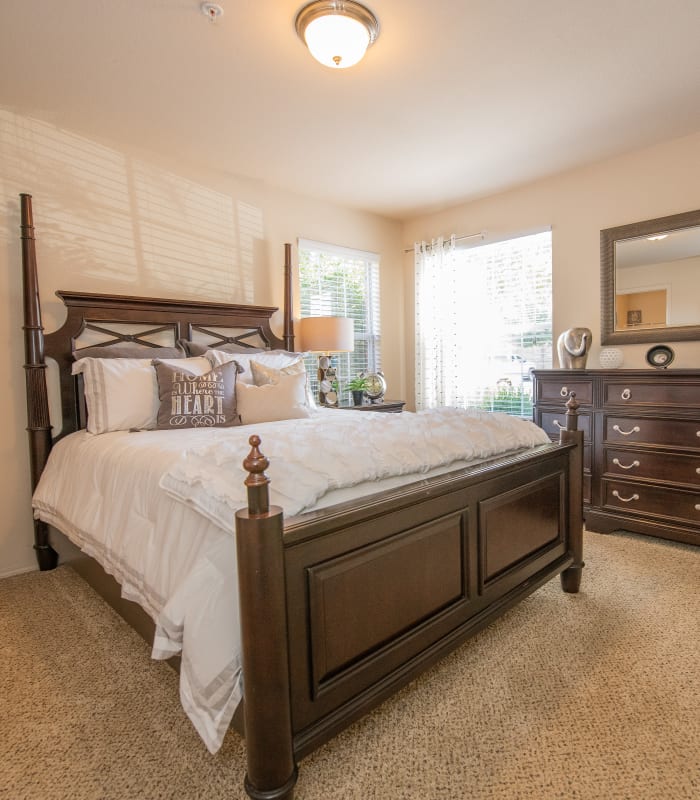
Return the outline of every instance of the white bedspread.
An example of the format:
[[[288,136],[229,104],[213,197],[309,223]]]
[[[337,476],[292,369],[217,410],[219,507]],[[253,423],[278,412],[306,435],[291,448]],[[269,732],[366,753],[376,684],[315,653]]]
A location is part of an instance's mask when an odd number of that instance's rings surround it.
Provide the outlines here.
[[[122,595],[139,603],[157,623],[152,657],[161,659],[182,652],[180,693],[183,706],[211,753],[218,751],[242,693],[234,512],[246,504],[242,460],[249,451],[248,439],[254,432],[262,438],[262,450],[271,460],[272,502],[282,506],[289,517],[300,511],[411,480],[411,474],[440,471],[516,449],[547,442],[547,436],[532,424],[512,417],[450,410],[394,415],[321,409],[312,418],[228,429],[122,432],[94,435],[81,431],[64,438],[55,445],[34,496],[35,516],[60,529],[122,583]],[[497,426],[505,432],[498,445]]]
[[[449,408],[439,408],[417,413],[387,414],[355,413],[324,410],[309,419],[270,424],[261,448],[270,461],[271,502],[282,507],[286,516],[294,516],[310,509],[330,491],[399,476],[419,474],[460,461],[471,462],[550,441],[544,431],[528,421],[504,414]],[[229,529],[235,511],[246,504],[242,458],[250,432],[244,427],[222,429],[215,442],[191,448],[162,478],[161,487],[175,498],[191,506],[224,529]]]

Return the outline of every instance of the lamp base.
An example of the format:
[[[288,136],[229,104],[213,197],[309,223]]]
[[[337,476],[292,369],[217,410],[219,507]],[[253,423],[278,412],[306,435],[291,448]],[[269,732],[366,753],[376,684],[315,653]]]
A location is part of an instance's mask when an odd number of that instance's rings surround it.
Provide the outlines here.
[[[336,369],[332,364],[330,354],[319,356],[318,369],[319,395],[319,403],[321,406],[334,407],[338,407],[338,399]]]

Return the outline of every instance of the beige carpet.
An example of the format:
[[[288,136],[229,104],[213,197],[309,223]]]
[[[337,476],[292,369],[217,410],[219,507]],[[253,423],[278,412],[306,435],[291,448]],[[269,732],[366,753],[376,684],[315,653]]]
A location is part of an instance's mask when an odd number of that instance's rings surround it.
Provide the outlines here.
[[[302,762],[296,796],[301,800],[372,800],[466,798],[473,800],[593,800],[677,800],[700,797],[700,549],[624,534],[586,534],[586,567],[581,595],[564,595],[554,580],[384,705]],[[51,573],[32,573],[0,581],[0,798],[80,799],[85,798],[243,799],[244,745],[232,731],[219,755],[209,756],[178,704],[177,676],[165,665],[151,662],[147,646],[67,567]]]

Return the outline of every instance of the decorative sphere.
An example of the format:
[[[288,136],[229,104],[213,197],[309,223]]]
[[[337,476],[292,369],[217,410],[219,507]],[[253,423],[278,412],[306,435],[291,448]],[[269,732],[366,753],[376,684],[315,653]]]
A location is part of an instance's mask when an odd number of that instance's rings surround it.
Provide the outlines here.
[[[599,356],[599,363],[602,368],[618,368],[622,366],[624,358],[622,349],[609,347],[601,349]]]

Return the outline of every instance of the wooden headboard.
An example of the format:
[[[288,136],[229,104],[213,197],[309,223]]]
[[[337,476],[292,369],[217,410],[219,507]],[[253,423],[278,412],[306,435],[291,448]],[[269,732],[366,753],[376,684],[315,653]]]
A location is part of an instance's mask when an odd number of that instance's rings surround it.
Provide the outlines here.
[[[282,337],[271,330],[270,318],[278,309],[273,307],[60,291],[56,292],[67,308],[67,317],[60,329],[45,335],[42,325],[31,194],[21,194],[21,227],[24,315],[25,370],[32,491],[36,486],[47,460],[54,439],[50,421],[45,357],[53,359],[58,365],[61,399],[62,427],[58,438],[83,427],[86,420],[81,384],[71,373],[79,338],[87,331],[97,331],[107,339],[96,344],[100,347],[112,342],[134,342],[150,348],[163,344],[173,346],[180,339],[205,341],[212,344],[235,341],[244,345],[254,336],[263,347],[293,349],[291,244],[285,244],[284,283],[284,320]],[[35,548],[41,564],[42,555],[51,560],[47,534],[40,533],[44,526],[38,521],[35,532]],[[158,337],[157,345],[153,340],[154,335]]]
[[[139,344],[146,348],[159,346],[152,341],[154,336],[159,336],[159,343],[172,348],[181,339],[193,341],[195,336],[211,345],[233,342],[245,347],[247,338],[255,337],[255,344],[266,347],[292,349],[293,340],[278,337],[271,331],[270,320],[277,307],[232,305],[189,301],[58,291],[58,295],[67,307],[67,317],[61,328],[44,336],[44,356],[54,359],[58,365],[61,391],[62,429],[58,438],[85,426],[86,417],[80,376],[71,376],[71,367],[79,352],[76,346],[80,337],[88,331],[97,332],[108,338],[92,346],[98,348],[118,342]]]

